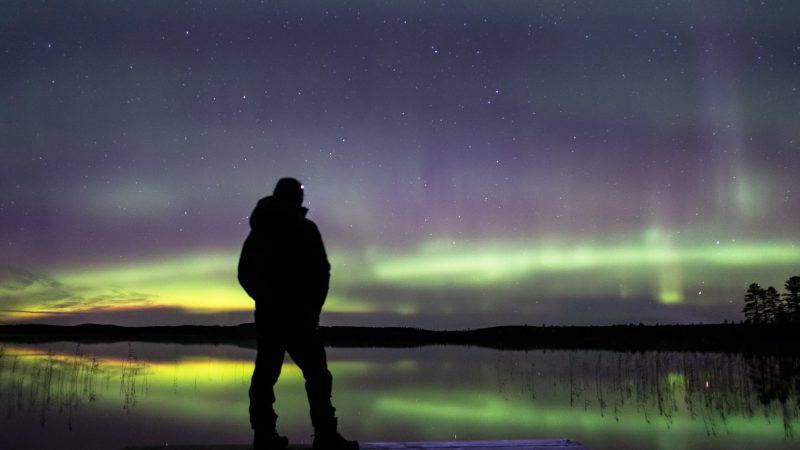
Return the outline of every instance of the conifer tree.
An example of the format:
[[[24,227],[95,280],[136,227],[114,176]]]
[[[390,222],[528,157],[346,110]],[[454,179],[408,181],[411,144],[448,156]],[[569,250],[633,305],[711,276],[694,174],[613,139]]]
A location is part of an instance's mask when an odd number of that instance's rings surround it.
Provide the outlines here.
[[[745,305],[742,311],[745,316],[745,322],[750,323],[758,323],[762,322],[762,306],[764,294],[764,290],[760,287],[758,283],[753,283],[749,285],[744,298]]]
[[[784,287],[787,292],[784,295],[785,303],[789,320],[796,322],[800,322],[800,276],[791,276],[785,283]]]
[[[763,293],[763,309],[762,316],[763,322],[773,323],[778,321],[780,315],[781,303],[781,296],[774,286],[769,286]]]

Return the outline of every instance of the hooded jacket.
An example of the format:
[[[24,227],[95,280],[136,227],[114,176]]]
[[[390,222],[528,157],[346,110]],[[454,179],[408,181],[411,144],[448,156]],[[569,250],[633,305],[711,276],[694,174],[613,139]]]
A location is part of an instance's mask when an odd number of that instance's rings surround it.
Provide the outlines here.
[[[306,218],[307,208],[286,203],[272,195],[260,200],[250,217],[251,230],[243,245],[238,267],[238,280],[248,295],[254,299],[258,311],[268,310],[273,316],[283,319],[318,318],[329,288],[330,267],[320,233],[314,223]]]

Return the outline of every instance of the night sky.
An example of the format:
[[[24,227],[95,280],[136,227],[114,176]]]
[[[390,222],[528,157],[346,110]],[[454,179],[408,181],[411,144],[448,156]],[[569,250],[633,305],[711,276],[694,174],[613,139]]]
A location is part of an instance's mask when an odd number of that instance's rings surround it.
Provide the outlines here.
[[[236,265],[253,206],[284,175],[304,181],[309,217],[319,225],[334,268],[323,325],[394,325],[453,328],[514,324],[705,323],[741,319],[742,295],[751,281],[781,288],[788,277],[800,274],[800,64],[800,3],[793,1],[365,1],[111,1],[53,2],[19,0],[0,3],[0,322],[153,324],[235,324],[252,320],[252,303],[236,282]]]

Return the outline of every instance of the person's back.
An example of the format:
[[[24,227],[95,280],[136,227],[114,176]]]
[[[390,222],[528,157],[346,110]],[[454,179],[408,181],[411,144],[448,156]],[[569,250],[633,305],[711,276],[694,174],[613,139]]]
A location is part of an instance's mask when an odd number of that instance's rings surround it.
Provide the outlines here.
[[[250,217],[251,231],[244,243],[239,263],[238,277],[241,285],[256,303],[256,325],[258,333],[258,351],[250,391],[250,421],[255,434],[253,449],[286,449],[289,440],[277,434],[276,427],[277,416],[273,408],[275,400],[273,387],[279,376],[285,353],[289,354],[302,371],[305,379],[312,424],[315,430],[314,448],[330,450],[358,450],[358,442],[345,440],[337,431],[337,419],[331,402],[332,376],[328,370],[325,352],[318,330],[319,315],[327,294],[330,268],[320,234],[315,224],[306,218],[307,209],[302,207],[303,186],[296,179],[282,178],[278,183],[272,196],[261,199]]]
[[[328,291],[330,267],[322,241],[316,225],[305,217],[308,209],[275,196],[260,199],[250,218],[251,231],[244,244],[239,264],[239,282],[256,303],[257,314],[289,322],[317,319]]]

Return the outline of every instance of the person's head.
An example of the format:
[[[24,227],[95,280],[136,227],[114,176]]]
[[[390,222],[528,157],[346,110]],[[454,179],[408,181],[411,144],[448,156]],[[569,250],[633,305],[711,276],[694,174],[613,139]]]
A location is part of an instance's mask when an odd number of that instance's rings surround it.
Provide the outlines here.
[[[281,178],[277,183],[273,192],[273,197],[281,201],[291,205],[301,206],[303,202],[303,185],[296,179],[286,177],[288,178]]]

